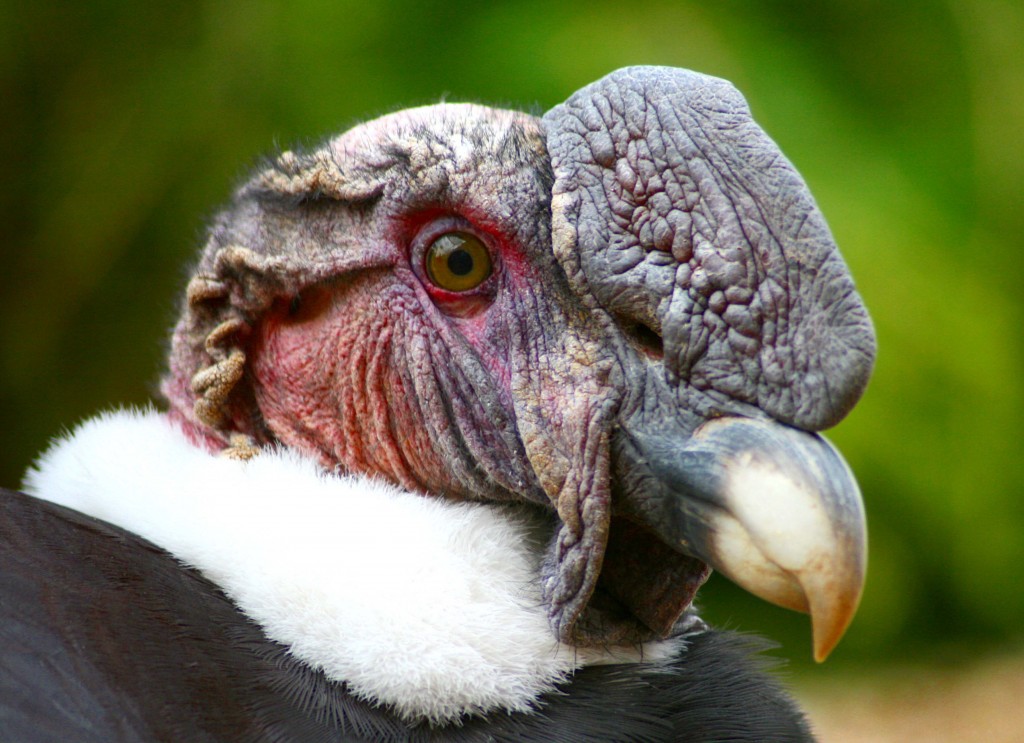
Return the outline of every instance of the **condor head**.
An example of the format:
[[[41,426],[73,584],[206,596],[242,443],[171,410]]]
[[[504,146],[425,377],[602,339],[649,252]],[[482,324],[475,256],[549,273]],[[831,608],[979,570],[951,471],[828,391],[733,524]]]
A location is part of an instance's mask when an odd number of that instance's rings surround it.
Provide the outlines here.
[[[866,385],[875,354],[872,326],[825,223],[800,176],[751,117],[743,98],[724,81],[673,68],[627,68],[579,91],[541,118],[463,104],[406,110],[358,127],[305,154],[284,153],[245,184],[212,229],[175,335],[166,393],[181,421],[210,446],[241,455],[251,446],[274,441],[314,454],[327,467],[382,476],[436,497],[525,502],[551,517],[539,581],[555,636],[576,645],[633,642],[673,634],[712,566],[766,600],[813,615],[815,656],[823,658],[841,637],[859,602],[866,557],[864,515],[856,483],[837,452],[816,432],[835,424],[852,408]]]

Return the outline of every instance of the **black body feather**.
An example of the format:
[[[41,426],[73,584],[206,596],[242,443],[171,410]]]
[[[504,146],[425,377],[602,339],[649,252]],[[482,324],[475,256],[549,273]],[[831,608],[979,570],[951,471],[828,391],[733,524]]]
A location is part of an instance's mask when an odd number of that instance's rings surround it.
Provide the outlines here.
[[[292,658],[285,647],[269,640],[212,583],[159,548],[119,528],[50,503],[3,490],[0,505],[0,740],[39,743],[54,741],[364,741],[795,741],[812,739],[801,714],[766,669],[763,641],[711,630],[690,636],[688,649],[671,663],[587,667],[558,693],[545,696],[535,714],[496,714],[449,728],[410,727],[387,711],[350,695],[344,687]]]

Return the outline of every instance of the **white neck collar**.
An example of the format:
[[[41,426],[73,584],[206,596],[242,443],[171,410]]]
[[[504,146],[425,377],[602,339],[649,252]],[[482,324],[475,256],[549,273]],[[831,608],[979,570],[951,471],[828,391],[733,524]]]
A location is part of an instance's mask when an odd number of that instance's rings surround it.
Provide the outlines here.
[[[574,648],[554,640],[540,599],[538,572],[545,530],[538,517],[522,508],[428,498],[368,479],[329,475],[310,460],[288,450],[265,450],[247,462],[219,458],[193,446],[161,413],[118,411],[92,419],[49,448],[26,477],[27,492],[118,525],[152,541],[213,580],[272,639],[289,646],[294,655],[363,698],[387,705],[405,719],[444,722],[494,710],[523,711],[582,666],[603,663],[656,661],[673,656],[681,648],[678,639],[634,648]]]

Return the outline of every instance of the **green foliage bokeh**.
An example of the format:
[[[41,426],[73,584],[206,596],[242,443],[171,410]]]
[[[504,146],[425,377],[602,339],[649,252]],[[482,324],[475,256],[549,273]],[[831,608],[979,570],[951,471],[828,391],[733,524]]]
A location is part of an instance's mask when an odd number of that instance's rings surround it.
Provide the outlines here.
[[[1001,646],[1024,640],[1024,448],[1020,445],[1024,394],[1024,305],[1021,298],[1024,238],[1024,7],[1011,0],[967,2],[658,2],[520,0],[513,2],[196,2],[156,4],[95,0],[81,3],[0,3],[0,67],[3,236],[0,275],[0,484],[15,487],[25,466],[53,434],[102,408],[151,399],[188,263],[200,242],[205,222],[255,157],[279,146],[313,141],[388,110],[439,100],[474,100],[541,112],[612,69],[636,63],[681,66],[728,78],[746,94],[756,117],[803,172],[832,227],[877,325],[880,349],[876,375],[861,406],[831,433],[862,484],[871,524],[871,568],[862,611],[835,657],[851,662],[931,653],[954,644]],[[764,606],[717,579],[703,593],[707,613],[717,622],[774,636],[798,659],[810,656],[806,619]]]

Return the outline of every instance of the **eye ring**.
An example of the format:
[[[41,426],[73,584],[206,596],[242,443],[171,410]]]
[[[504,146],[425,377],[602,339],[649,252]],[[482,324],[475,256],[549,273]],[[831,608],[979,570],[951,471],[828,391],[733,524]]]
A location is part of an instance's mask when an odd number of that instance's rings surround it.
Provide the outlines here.
[[[492,275],[493,263],[488,248],[482,240],[469,232],[458,230],[453,230],[437,236],[428,246],[424,254],[424,269],[428,278],[434,285],[443,290],[456,293],[468,292],[478,287]]]

